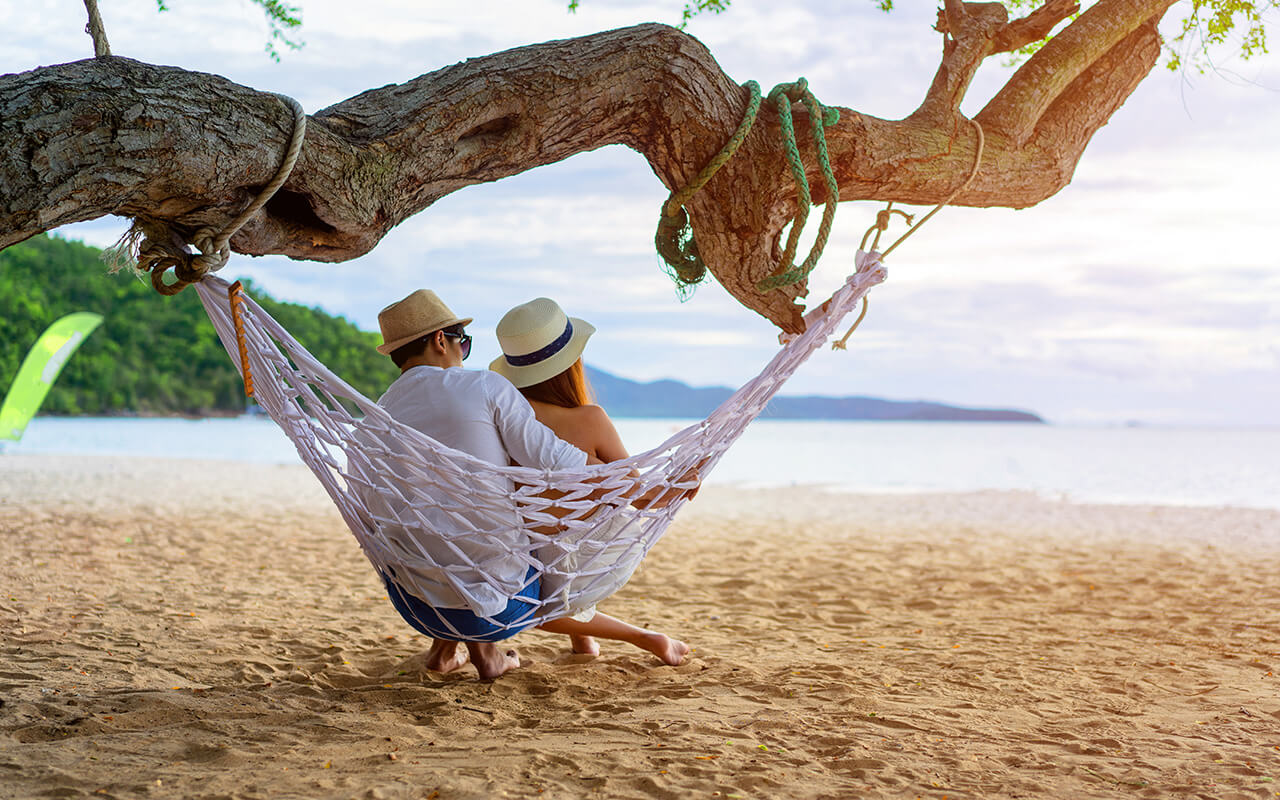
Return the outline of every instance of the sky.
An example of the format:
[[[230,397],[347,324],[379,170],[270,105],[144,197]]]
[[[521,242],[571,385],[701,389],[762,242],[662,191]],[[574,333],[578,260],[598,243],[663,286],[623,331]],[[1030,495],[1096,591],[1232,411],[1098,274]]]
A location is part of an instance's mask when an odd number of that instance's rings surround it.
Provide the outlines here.
[[[1069,186],[1030,210],[947,208],[893,254],[887,282],[872,292],[870,313],[845,352],[819,351],[793,378],[785,394],[856,395],[1032,410],[1054,423],[1091,425],[1280,426],[1280,199],[1280,54],[1243,61],[1229,48],[1216,53],[1209,73],[1155,71],[1091,142]],[[671,377],[695,385],[737,385],[754,376],[776,349],[776,330],[712,282],[681,303],[651,247],[658,211],[668,193],[640,155],[616,145],[449,196],[397,227],[368,255],[339,265],[234,256],[223,276],[251,279],[278,298],[322,308],[375,331],[378,310],[420,287],[434,288],[460,315],[474,316],[475,352],[467,366],[482,367],[499,352],[492,331],[507,308],[546,295],[598,327],[585,356],[595,366],[638,381]],[[168,0],[169,11],[157,13],[155,0],[99,0],[114,54],[223,75],[249,87],[292,95],[311,113],[359,93],[499,50],[649,21],[678,22],[683,0],[585,0],[573,15],[563,0],[436,2],[428,0],[301,0],[305,46],[274,62],[263,52],[268,33],[261,11],[246,0]],[[935,4],[914,1],[886,16],[869,0],[735,0],[727,14],[698,17],[688,26],[736,81],[756,80],[765,88],[804,75],[821,101],[890,119],[904,117],[921,101],[936,68],[942,43],[933,28]],[[40,5],[0,0],[0,74],[91,56],[82,0],[48,0]],[[878,208],[868,203],[842,203],[836,215],[834,235],[811,281],[811,302],[826,298],[852,268],[858,242]],[[982,67],[962,109],[975,114],[1012,73],[997,56]],[[62,228],[59,234],[107,247],[128,225],[109,217]]]

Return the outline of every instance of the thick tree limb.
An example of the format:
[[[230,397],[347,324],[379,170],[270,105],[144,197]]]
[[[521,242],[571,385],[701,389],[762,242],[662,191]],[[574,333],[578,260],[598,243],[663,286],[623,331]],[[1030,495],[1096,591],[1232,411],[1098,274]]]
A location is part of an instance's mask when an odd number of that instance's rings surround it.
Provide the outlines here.
[[[1176,0],[1112,0],[1097,3],[1051,40],[1026,63],[1015,74],[977,118],[987,129],[1005,134],[1016,147],[1024,143],[1035,133],[1036,123],[1045,112],[1081,74],[1139,27],[1159,19]]]
[[[367,252],[396,224],[460,187],[501,178],[608,144],[625,144],[641,153],[667,187],[682,187],[717,150],[739,122],[747,97],[698,41],[664,25],[645,25],[567,41],[535,45],[464,62],[404,83],[372,90],[316,113],[309,121],[303,155],[281,193],[231,241],[235,251],[326,261],[344,261]],[[215,77],[108,56],[0,78],[0,248],[69,222],[116,214],[169,222],[187,233],[231,219],[272,176],[290,133],[290,113],[271,96]],[[953,202],[961,205],[1027,207],[1066,186],[1085,143],[1149,70],[1154,23],[1173,0],[1103,0],[1033,57],[979,117],[987,131],[986,156],[976,181]],[[969,173],[975,142],[970,126],[954,111],[976,67],[1009,24],[986,4],[949,4],[959,21],[925,108],[902,121],[888,121],[846,110],[828,140],[843,200],[866,199],[931,205],[947,195]],[[702,255],[720,282],[739,300],[789,331],[800,327],[802,285],[760,295],[754,284],[777,267],[780,233],[794,212],[794,189],[780,153],[776,113],[767,108],[737,155],[689,204]],[[1087,21],[1072,50],[1052,46]],[[815,203],[827,201],[817,174],[811,176]]]

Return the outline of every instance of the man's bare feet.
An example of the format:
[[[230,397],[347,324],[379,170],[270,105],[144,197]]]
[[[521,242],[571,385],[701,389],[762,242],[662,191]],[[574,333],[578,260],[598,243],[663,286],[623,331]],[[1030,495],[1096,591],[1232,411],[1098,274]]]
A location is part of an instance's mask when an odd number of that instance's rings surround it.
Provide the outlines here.
[[[660,633],[654,632],[644,638],[641,642],[637,642],[638,646],[652,653],[669,666],[680,666],[692,649],[688,645],[681,641]]]
[[[600,652],[599,646],[595,639],[591,636],[579,635],[570,635],[571,649],[574,654],[583,654],[593,656],[598,656]]]
[[[492,680],[504,674],[510,670],[519,667],[521,663],[517,652],[513,650],[500,651],[494,643],[467,642],[467,647],[472,662],[475,666],[482,680]]]
[[[460,668],[468,662],[468,652],[464,649],[459,649],[458,642],[436,639],[433,643],[425,659],[425,665],[427,669],[442,673],[450,673]]]

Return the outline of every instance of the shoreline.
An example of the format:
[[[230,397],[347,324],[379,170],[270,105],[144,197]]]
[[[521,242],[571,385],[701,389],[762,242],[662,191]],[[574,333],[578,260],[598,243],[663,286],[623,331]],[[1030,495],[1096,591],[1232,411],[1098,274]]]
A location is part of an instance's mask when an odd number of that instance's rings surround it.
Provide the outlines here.
[[[18,480],[13,491],[20,492],[29,485],[21,481],[22,472],[30,472],[33,476],[51,471],[81,476],[100,485],[116,480],[122,488],[134,483],[147,483],[178,475],[209,470],[224,474],[262,469],[297,471],[291,482],[295,491],[306,493],[308,485],[314,490],[311,499],[318,504],[331,502],[305,464],[273,461],[107,454],[95,452],[73,453],[7,452],[0,441],[0,489],[6,480]],[[1260,505],[1185,501],[1126,499],[1102,499],[1074,496],[1068,491],[1012,488],[982,488],[961,490],[860,488],[835,482],[773,483],[742,480],[716,481],[714,474],[706,489],[747,494],[799,491],[851,498],[878,498],[886,502],[916,499],[927,502],[933,499],[973,496],[1007,496],[1011,498],[1029,498],[1039,503],[1089,507],[1122,511],[1128,509],[1182,509],[1204,511],[1280,512],[1280,497],[1271,505]],[[42,482],[40,491],[46,491],[58,484]],[[252,481],[242,487],[252,493]],[[128,502],[128,494],[121,494],[121,502]],[[1276,546],[1280,548],[1280,532],[1278,528]],[[75,493],[67,493],[66,500],[73,499]],[[5,494],[0,492],[0,507]]]
[[[337,513],[305,467],[212,462],[31,457],[0,462],[0,645],[5,655],[0,727],[7,770],[0,798],[59,792],[97,796],[383,798],[710,797],[1205,797],[1273,798],[1280,780],[1280,546],[1280,512],[1147,506],[1109,507],[1043,501],[1022,493],[988,492],[917,497],[837,494],[802,488],[747,492],[710,486],[685,509],[627,586],[601,606],[606,613],[681,637],[696,649],[685,664],[672,668],[627,645],[604,641],[598,658],[572,655],[563,638],[532,630],[510,640],[525,664],[494,682],[479,682],[470,668],[442,676],[422,667],[427,641],[403,624]]]

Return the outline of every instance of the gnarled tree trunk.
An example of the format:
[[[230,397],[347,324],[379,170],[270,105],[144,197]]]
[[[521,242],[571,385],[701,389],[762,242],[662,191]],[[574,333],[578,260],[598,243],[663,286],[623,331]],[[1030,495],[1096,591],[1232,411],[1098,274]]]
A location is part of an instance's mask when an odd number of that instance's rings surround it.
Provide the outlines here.
[[[666,186],[679,189],[717,152],[741,119],[748,95],[696,40],[670,27],[650,24],[575,39],[529,46],[471,60],[346,100],[310,116],[302,155],[286,186],[231,240],[233,250],[247,254],[282,254],[301,259],[342,262],[368,252],[393,226],[462,186],[498,179],[611,143],[640,151]],[[291,113],[274,97],[216,76],[107,56],[0,77],[0,248],[64,224],[115,214],[166,222],[185,233],[227,222],[272,178],[291,133]],[[1088,141],[1150,71],[1159,53],[1158,21],[1175,0],[1100,0],[1031,58],[977,117],[987,142],[977,177],[952,202],[969,206],[1027,207],[1066,186]],[[1077,9],[1075,3],[1050,0],[1028,17],[1010,22],[1000,4],[947,1],[937,27],[945,34],[941,67],[918,110],[903,120],[889,121],[845,109],[827,141],[842,200],[891,200],[916,204],[937,203],[962,184],[972,167],[977,138],[957,107],[983,58],[1042,38]],[[755,284],[777,268],[780,233],[795,212],[796,192],[782,156],[776,112],[766,105],[738,154],[688,203],[702,256],[719,281],[740,301],[790,332],[800,329],[804,283],[761,294]],[[810,179],[816,203],[827,201],[816,166]],[[813,166],[812,145],[800,135],[802,156]],[[797,129],[808,127],[797,105]]]

